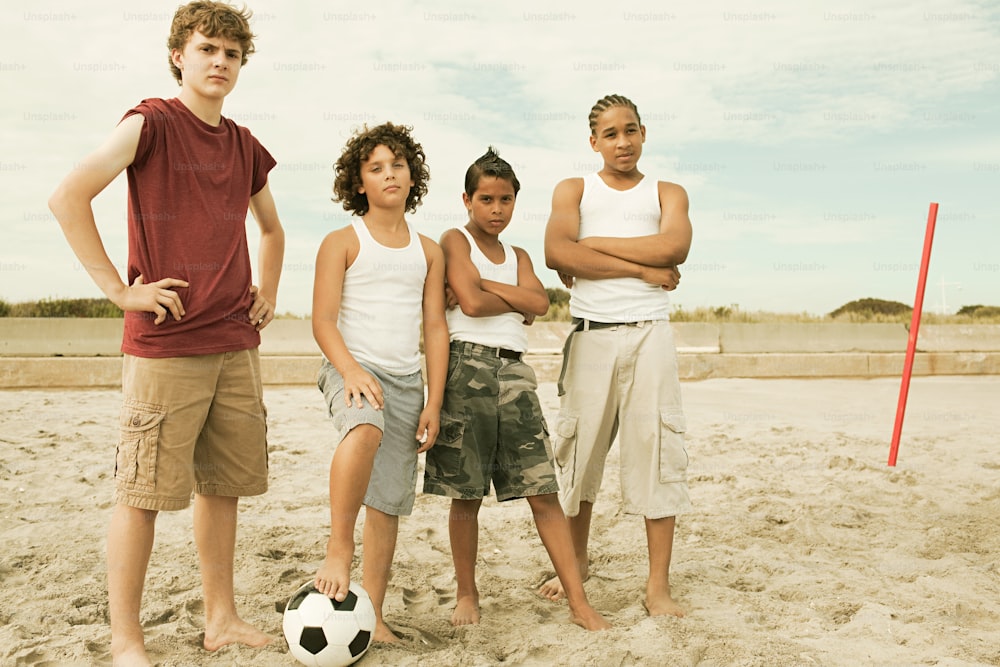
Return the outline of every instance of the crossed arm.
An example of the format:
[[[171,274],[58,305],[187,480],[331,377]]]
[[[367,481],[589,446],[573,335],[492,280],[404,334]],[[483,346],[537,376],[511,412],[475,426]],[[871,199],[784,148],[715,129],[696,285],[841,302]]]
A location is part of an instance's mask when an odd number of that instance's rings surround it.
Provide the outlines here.
[[[661,182],[658,187],[661,211],[659,230],[656,234],[637,237],[590,237],[579,239],[580,217],[579,208],[583,192],[583,179],[575,178],[563,181],[556,186],[553,196],[552,210],[545,234],[546,266],[556,270],[564,281],[571,283],[573,277],[596,279],[634,277],[669,290],[675,289],[680,275],[675,267],[686,260],[692,237],[691,225],[688,215],[688,198],[683,188],[674,184]]]
[[[514,285],[483,279],[471,259],[471,247],[467,238],[457,230],[449,230],[442,235],[441,246],[446,262],[447,284],[454,294],[463,313],[470,317],[486,317],[511,312],[522,313],[527,323],[547,312],[549,306],[548,295],[534,272],[532,263],[527,253],[521,248],[513,247],[517,260],[517,284]]]

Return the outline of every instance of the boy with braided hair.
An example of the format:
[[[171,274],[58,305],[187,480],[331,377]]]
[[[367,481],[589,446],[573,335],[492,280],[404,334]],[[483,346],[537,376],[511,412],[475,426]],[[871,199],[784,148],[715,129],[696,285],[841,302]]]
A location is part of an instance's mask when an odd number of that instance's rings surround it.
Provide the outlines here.
[[[621,488],[625,513],[644,516],[650,565],[644,602],[649,615],[684,615],[670,593],[669,572],[676,515],[691,509],[686,482],[687,458],[675,346],[669,320],[670,305],[667,292],[676,288],[681,276],[675,267],[686,260],[692,237],[687,195],[682,186],[645,177],[637,168],[646,134],[634,102],[620,95],[608,95],[594,105],[589,116],[591,148],[602,155],[604,165],[598,173],[562,181],[555,188],[545,238],[546,262],[571,290],[570,309],[576,327],[567,339],[559,388],[561,404],[553,440],[562,507],[568,515],[580,574],[585,580],[589,572],[588,543],[593,506],[602,482],[605,458],[616,435],[620,440]],[[564,595],[564,587],[557,577],[544,584],[540,592],[551,599]]]

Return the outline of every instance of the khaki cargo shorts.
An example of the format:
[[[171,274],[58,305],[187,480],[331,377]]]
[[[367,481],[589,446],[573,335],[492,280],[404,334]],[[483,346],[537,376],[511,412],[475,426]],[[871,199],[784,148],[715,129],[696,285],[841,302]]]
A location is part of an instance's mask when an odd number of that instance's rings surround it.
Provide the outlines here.
[[[149,510],[178,510],[189,506],[192,493],[226,496],[250,496],[263,494],[267,490],[268,460],[266,434],[266,411],[264,406],[257,348],[217,354],[167,358],[146,358],[124,355],[122,380],[123,402],[115,465],[116,499],[118,503]]]
[[[689,457],[685,446],[685,419],[681,403],[676,349],[669,321],[649,321],[571,333],[563,363],[561,404],[552,439],[562,506],[567,516],[578,515],[580,501],[594,503],[602,484],[607,456],[615,438],[620,445],[620,488],[624,512],[656,520],[691,511],[686,475]]]

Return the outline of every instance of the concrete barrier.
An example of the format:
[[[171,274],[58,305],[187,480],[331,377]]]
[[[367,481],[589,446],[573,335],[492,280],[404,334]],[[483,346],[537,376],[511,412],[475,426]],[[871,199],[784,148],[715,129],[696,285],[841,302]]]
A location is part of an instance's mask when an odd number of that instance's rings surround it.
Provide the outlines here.
[[[908,338],[907,326],[890,324],[791,323],[745,324],[673,323],[679,356],[679,374],[684,381],[720,377],[863,377],[900,376],[902,371]],[[67,387],[115,387],[120,385],[122,319],[0,318],[0,388]],[[1000,374],[1000,325],[922,325],[913,372],[917,375]],[[310,320],[276,320],[262,333],[261,358],[263,381],[271,385],[314,384],[322,355],[312,337]],[[530,352],[526,357],[542,383],[558,379],[563,342],[572,325],[564,322],[538,322],[528,328]]]
[[[726,323],[720,325],[720,352],[727,354],[794,353],[894,352],[906,349],[908,338],[907,328],[901,324],[803,323],[764,323],[760,324]]]
[[[119,356],[124,324],[124,320],[120,318],[0,318],[0,356],[36,357],[41,356]]]

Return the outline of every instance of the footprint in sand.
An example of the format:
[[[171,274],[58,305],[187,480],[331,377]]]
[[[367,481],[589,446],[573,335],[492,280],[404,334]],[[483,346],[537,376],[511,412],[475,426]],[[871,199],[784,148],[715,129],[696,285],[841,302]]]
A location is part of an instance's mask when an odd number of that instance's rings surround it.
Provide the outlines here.
[[[110,665],[112,661],[110,650],[110,639],[102,641],[89,640],[85,642],[84,646],[91,659],[91,664],[96,665]]]
[[[301,582],[310,578],[312,574],[303,571],[299,569],[289,569],[282,572],[278,579],[279,582],[283,584],[290,584],[293,582]]]
[[[15,659],[12,664],[20,666],[43,667],[58,667],[59,662],[47,658],[43,650],[39,648],[30,648],[19,652],[10,657]]]
[[[445,646],[448,642],[444,639],[432,633],[411,626],[394,624],[393,629],[404,641],[430,648],[439,648]]]
[[[151,628],[178,620],[178,615],[176,609],[165,609],[153,617],[143,623],[143,628]]]
[[[204,602],[200,599],[193,599],[184,604],[184,618],[187,624],[192,627],[199,628],[204,627]]]
[[[402,590],[404,604],[408,612],[414,616],[429,615],[436,614],[440,607],[440,598],[433,590],[427,590],[417,591],[404,587]]]

